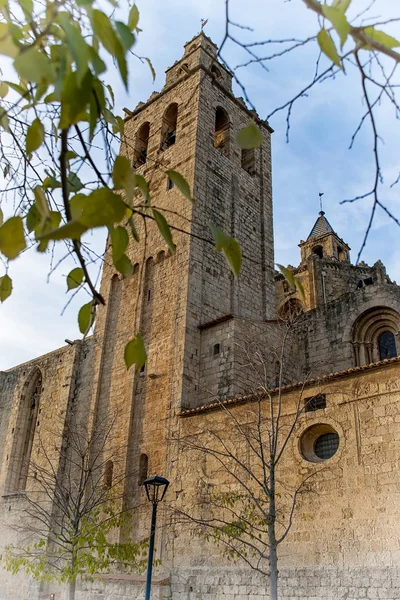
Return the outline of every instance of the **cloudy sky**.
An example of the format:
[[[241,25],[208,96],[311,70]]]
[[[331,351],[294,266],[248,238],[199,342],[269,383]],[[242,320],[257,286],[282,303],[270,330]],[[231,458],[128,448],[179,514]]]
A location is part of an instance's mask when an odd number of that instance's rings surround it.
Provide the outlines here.
[[[277,113],[269,120],[273,128],[273,177],[276,262],[297,265],[299,261],[298,243],[308,235],[319,211],[318,192],[324,192],[324,210],[334,229],[352,247],[352,259],[356,258],[368,220],[371,203],[369,199],[350,204],[340,204],[343,200],[371,190],[374,173],[371,132],[368,124],[362,129],[352,150],[348,149],[351,137],[365,109],[362,101],[359,76],[349,68],[346,74],[320,84],[293,106],[289,144],[286,143],[286,112]],[[14,293],[0,308],[0,369],[6,369],[63,345],[65,338],[75,339],[80,336],[76,323],[77,308],[87,301],[83,293],[61,314],[67,302],[65,278],[72,265],[64,262],[49,276],[49,256],[27,252],[12,264],[10,272],[14,282]],[[199,32],[201,19],[209,19],[205,31],[217,45],[224,37],[225,0],[144,0],[137,0],[141,15],[140,25],[143,30],[134,51],[139,55],[150,57],[158,74],[154,84],[147,67],[132,56],[130,62],[130,90],[128,95],[115,76],[114,87],[118,108],[126,107],[133,109],[139,100],[145,101],[153,91],[162,89],[165,69],[183,54],[183,44]],[[298,93],[313,77],[318,53],[315,44],[268,63],[268,72],[255,65],[237,72],[258,112],[263,118]],[[249,41],[285,38],[304,38],[317,32],[316,17],[305,9],[301,0],[231,0],[232,20],[253,28],[254,33],[237,29],[236,34]],[[381,191],[382,200],[400,217],[399,187],[389,187],[400,171],[398,126],[388,102],[379,107],[378,122],[382,138],[380,148],[382,159],[384,184]],[[371,265],[380,258],[385,264],[391,277],[400,281],[399,228],[383,214],[378,214],[362,259]],[[400,10],[392,0],[377,0],[370,13],[373,18],[381,16],[383,20],[400,15]],[[243,53],[231,43],[224,49],[224,57],[232,68],[244,61]],[[361,11],[371,1],[353,0],[352,16]],[[92,242],[97,249],[104,247],[104,236],[99,235]],[[392,25],[391,33],[400,37],[400,25]],[[272,46],[275,51],[282,46]]]

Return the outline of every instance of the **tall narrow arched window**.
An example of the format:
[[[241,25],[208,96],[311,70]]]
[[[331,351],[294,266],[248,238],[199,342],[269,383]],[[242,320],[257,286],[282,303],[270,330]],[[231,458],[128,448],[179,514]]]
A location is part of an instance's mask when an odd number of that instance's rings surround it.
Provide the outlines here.
[[[104,478],[104,487],[109,490],[112,486],[113,482],[113,461],[109,459],[106,463],[105,467]]]
[[[255,153],[254,148],[250,149],[242,149],[241,154],[241,167],[251,175],[255,175]]]
[[[136,168],[146,163],[147,159],[148,148],[150,129],[150,122],[144,122],[136,133],[135,142],[133,162],[133,167]]]
[[[228,113],[221,107],[217,107],[215,115],[215,124],[214,143],[214,147],[220,150],[225,155],[229,156],[230,136],[230,123]]]
[[[177,118],[178,114],[178,107],[177,103],[172,103],[167,109],[164,114],[162,126],[162,133],[161,150],[165,150],[176,143],[176,139]]]
[[[139,464],[139,470],[138,485],[141,486],[148,477],[148,458],[147,454],[142,454],[140,455]]]
[[[383,331],[378,338],[378,342],[379,356],[380,360],[383,360],[396,357],[397,356],[396,341],[393,332],[389,331]]]
[[[42,388],[42,376],[39,369],[35,369],[26,382],[21,397],[16,426],[14,430],[14,437],[9,468],[8,483],[7,487],[9,491],[24,491],[26,487],[34,439],[38,424],[39,405]]]

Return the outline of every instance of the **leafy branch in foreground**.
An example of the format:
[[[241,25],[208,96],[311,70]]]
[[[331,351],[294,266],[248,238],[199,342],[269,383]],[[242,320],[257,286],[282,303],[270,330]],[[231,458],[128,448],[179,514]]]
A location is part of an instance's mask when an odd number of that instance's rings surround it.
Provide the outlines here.
[[[105,258],[110,259],[121,276],[128,278],[133,274],[133,265],[127,253],[130,242],[139,242],[137,219],[153,221],[171,253],[175,251],[171,225],[163,208],[152,206],[148,180],[133,170],[129,159],[119,153],[124,130],[124,120],[115,113],[113,90],[110,84],[113,64],[127,90],[129,82],[128,59],[139,32],[139,11],[137,5],[132,6],[125,22],[114,17],[118,2],[110,0],[112,16],[106,14],[104,4],[97,4],[95,0],[30,2],[23,0],[10,4],[5,0],[0,3],[0,53],[12,59],[13,72],[9,79],[0,83],[0,127],[2,131],[0,150],[5,186],[1,191],[5,210],[12,213],[3,221],[3,212],[0,221],[0,256],[6,271],[0,279],[0,302],[4,301],[13,293],[8,263],[33,247],[40,253],[53,253],[55,244],[66,246],[66,258],[72,255],[78,265],[67,275],[67,289],[78,293],[83,288],[91,298],[79,309],[78,322],[81,333],[87,335],[95,321],[97,307],[105,303],[89,267],[99,258],[87,242],[88,234],[98,228],[107,227],[112,250]],[[139,332],[125,350],[127,368],[133,364],[140,370],[146,359],[146,352]],[[239,273],[241,257],[237,243],[229,236],[219,248],[225,253],[235,274]],[[194,202],[189,185],[181,174],[167,169],[164,177],[169,177],[187,200]],[[154,70],[150,61],[146,60],[154,77]]]

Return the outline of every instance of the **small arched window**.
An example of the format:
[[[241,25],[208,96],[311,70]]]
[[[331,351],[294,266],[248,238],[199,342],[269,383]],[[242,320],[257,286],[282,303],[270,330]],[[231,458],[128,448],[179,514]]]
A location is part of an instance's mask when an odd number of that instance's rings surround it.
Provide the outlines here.
[[[358,317],[353,326],[352,337],[352,341],[356,365],[370,364],[378,361],[395,357],[398,355],[396,338],[400,330],[400,315],[390,307],[378,306],[364,312]]]
[[[133,161],[133,167],[136,168],[146,163],[147,159],[148,148],[150,129],[150,123],[145,121],[136,133],[134,154]]]
[[[147,454],[142,454],[140,455],[139,464],[139,470],[138,485],[141,486],[148,477],[148,458]]]
[[[221,151],[225,155],[229,156],[230,137],[230,124],[229,117],[226,111],[223,108],[219,107],[216,109],[215,120],[214,147]]]
[[[222,74],[220,70],[214,65],[211,68],[211,72],[217,81],[222,81]]]
[[[323,247],[321,245],[317,245],[319,246],[315,246],[312,250],[312,253],[317,255],[319,258],[323,258]]]
[[[176,143],[176,139],[177,118],[178,112],[178,107],[177,103],[172,103],[167,109],[164,114],[162,126],[162,133],[161,150],[165,150]]]
[[[380,360],[383,360],[396,357],[397,356],[396,341],[393,332],[389,331],[385,331],[380,334],[378,338],[378,342],[379,356]]]
[[[255,175],[255,153],[254,148],[250,149],[242,149],[241,154],[241,167],[251,175]]]
[[[104,478],[104,487],[109,490],[112,486],[113,482],[113,461],[109,459],[106,463],[105,467]]]
[[[162,262],[165,258],[165,253],[162,249],[159,253],[158,251],[157,258],[157,263],[158,263]]]

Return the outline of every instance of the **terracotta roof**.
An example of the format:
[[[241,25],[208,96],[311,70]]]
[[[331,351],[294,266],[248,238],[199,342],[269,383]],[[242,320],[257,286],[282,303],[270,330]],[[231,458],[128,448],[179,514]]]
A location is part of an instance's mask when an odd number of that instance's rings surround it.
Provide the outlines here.
[[[320,211],[319,216],[316,221],[306,241],[314,237],[318,237],[327,233],[335,233],[333,229],[327,219],[326,219],[324,211]]]
[[[400,356],[365,365],[359,366],[321,376],[322,377],[297,382],[286,386],[282,386],[281,391],[286,392],[293,390],[300,387],[308,387],[314,385],[323,383],[340,377],[381,367],[389,364],[400,363]],[[200,406],[196,408],[182,410],[177,416],[186,417],[201,413],[219,409],[226,406],[241,404],[255,401],[263,397],[264,394],[249,394],[221,401],[217,401]],[[279,387],[268,390],[269,394],[279,393]]]

